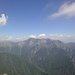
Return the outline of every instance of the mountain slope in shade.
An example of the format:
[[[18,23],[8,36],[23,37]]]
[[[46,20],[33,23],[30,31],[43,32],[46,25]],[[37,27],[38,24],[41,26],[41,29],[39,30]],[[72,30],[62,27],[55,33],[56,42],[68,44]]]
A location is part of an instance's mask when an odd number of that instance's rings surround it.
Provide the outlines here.
[[[18,56],[12,54],[6,53],[0,53],[0,75],[48,75],[48,74],[41,70],[33,64],[31,63],[25,62],[27,61],[21,60],[23,59]]]
[[[71,52],[70,52],[72,56],[72,58],[75,62],[75,43],[69,42],[71,43],[68,43],[69,48],[70,46]]]
[[[72,59],[70,58],[67,53],[63,50],[59,48],[52,48],[51,50],[45,48],[41,48],[38,53],[33,57],[33,59],[32,59],[34,61],[34,63],[36,63],[38,66],[41,67],[42,69],[49,73],[49,74],[51,74],[51,75],[75,75],[75,67],[74,67],[74,63],[72,62]],[[47,54],[47,51],[49,54]],[[49,52],[48,51],[49,51]]]

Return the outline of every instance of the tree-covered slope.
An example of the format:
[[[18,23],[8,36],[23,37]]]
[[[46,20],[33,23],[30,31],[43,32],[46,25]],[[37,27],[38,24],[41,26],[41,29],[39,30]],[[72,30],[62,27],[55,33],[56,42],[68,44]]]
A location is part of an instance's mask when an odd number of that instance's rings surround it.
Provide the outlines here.
[[[21,60],[23,59],[18,56],[12,54],[4,53],[0,53],[0,75],[43,75],[41,74],[46,75],[48,74],[44,72],[38,68],[33,64],[27,62],[23,60]]]
[[[53,48],[50,50],[46,48],[41,48],[38,52],[33,58],[32,60],[35,61],[33,62],[37,64],[35,65],[37,65],[49,74],[54,75],[75,75],[75,65],[72,60],[67,53],[63,50],[59,48]]]

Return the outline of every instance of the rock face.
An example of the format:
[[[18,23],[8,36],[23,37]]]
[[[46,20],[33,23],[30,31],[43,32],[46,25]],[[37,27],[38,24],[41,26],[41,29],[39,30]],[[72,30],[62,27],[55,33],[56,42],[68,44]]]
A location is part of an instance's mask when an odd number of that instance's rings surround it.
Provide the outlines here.
[[[17,73],[11,75],[20,75],[25,74],[27,71],[27,74],[25,75],[75,75],[75,43],[67,43],[69,44],[59,41],[59,40],[43,39],[37,39],[29,38],[31,39],[27,39],[27,40],[15,43],[16,42],[4,42],[0,43],[0,51],[1,57],[5,57],[3,58],[0,58],[1,61],[3,59],[4,64],[6,64],[8,63],[5,63],[6,61],[9,63],[9,62],[12,63],[12,61],[16,69],[16,71],[15,71],[14,70],[13,65],[10,70],[11,70],[11,73],[12,73],[13,70],[15,72],[17,71],[18,72],[20,73]],[[0,74],[6,74],[6,70],[4,69],[3,69],[4,71]],[[7,60],[7,59],[4,59],[6,56],[3,55],[7,55],[8,58],[8,61]],[[20,68],[16,66],[18,66],[18,64],[17,63],[18,61],[20,66],[21,64]],[[1,66],[4,68],[5,68],[5,65]],[[27,66],[22,65],[24,64]],[[18,70],[23,69],[20,71]],[[9,66],[12,64],[8,65]],[[7,69],[9,68],[8,66]],[[9,59],[10,57],[10,61]],[[22,70],[22,74],[21,73]]]

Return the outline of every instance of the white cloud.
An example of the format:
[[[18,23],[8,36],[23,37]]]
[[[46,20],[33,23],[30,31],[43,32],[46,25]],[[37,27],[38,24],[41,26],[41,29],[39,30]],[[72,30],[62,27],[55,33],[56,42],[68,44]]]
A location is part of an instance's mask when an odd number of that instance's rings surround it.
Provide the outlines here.
[[[36,35],[30,35],[29,38],[37,38]]]
[[[32,36],[25,38],[27,37],[20,37],[8,36],[0,36],[0,41],[12,41],[16,42],[19,41],[23,41],[29,38],[42,39],[43,38],[47,39],[45,38],[49,38],[53,40],[59,40],[65,42],[75,42],[75,36],[69,35],[57,34],[50,34],[47,36],[46,34],[42,35],[44,34],[40,34],[37,36],[35,35],[30,35]],[[38,38],[39,35],[41,36],[39,37]]]
[[[0,20],[0,26],[2,26],[6,25],[8,17],[6,16],[4,15],[6,14],[1,14],[0,17],[1,15]]]
[[[29,38],[42,39],[43,38],[47,39],[45,38],[49,38],[53,40],[59,40],[65,42],[75,42],[75,36],[69,35],[57,34],[48,34],[50,35],[42,34],[38,34],[40,35],[35,36],[37,35],[31,35]]]
[[[38,35],[39,38],[44,37],[47,35],[45,34],[42,34]]]
[[[14,41],[14,42],[26,40],[27,39],[22,37],[18,37],[6,36],[0,36],[0,41]]]
[[[7,40],[12,40],[13,38],[14,37],[11,36],[7,37],[6,41]]]
[[[53,40],[60,40],[64,42],[75,42],[75,36],[68,35],[56,34],[49,34],[49,38]]]
[[[75,17],[75,2],[70,3],[72,2],[67,2],[62,5],[60,7],[57,12],[56,12],[51,15],[47,17],[49,18],[54,18],[62,16],[71,17]]]
[[[49,34],[49,36],[50,38],[55,40],[64,38],[64,35],[60,34]]]
[[[38,34],[40,35],[35,36],[37,35],[30,35],[29,38],[42,38],[46,36],[46,34]]]

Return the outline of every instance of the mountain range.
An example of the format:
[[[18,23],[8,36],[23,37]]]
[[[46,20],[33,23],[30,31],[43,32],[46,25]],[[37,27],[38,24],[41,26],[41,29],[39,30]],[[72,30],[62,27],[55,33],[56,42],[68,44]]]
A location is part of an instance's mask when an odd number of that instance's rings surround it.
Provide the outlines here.
[[[65,43],[61,41],[57,40],[52,40],[48,38],[42,39],[38,39],[30,38],[24,41],[16,42],[0,42],[0,75],[75,75],[75,43],[69,42],[71,43]]]

